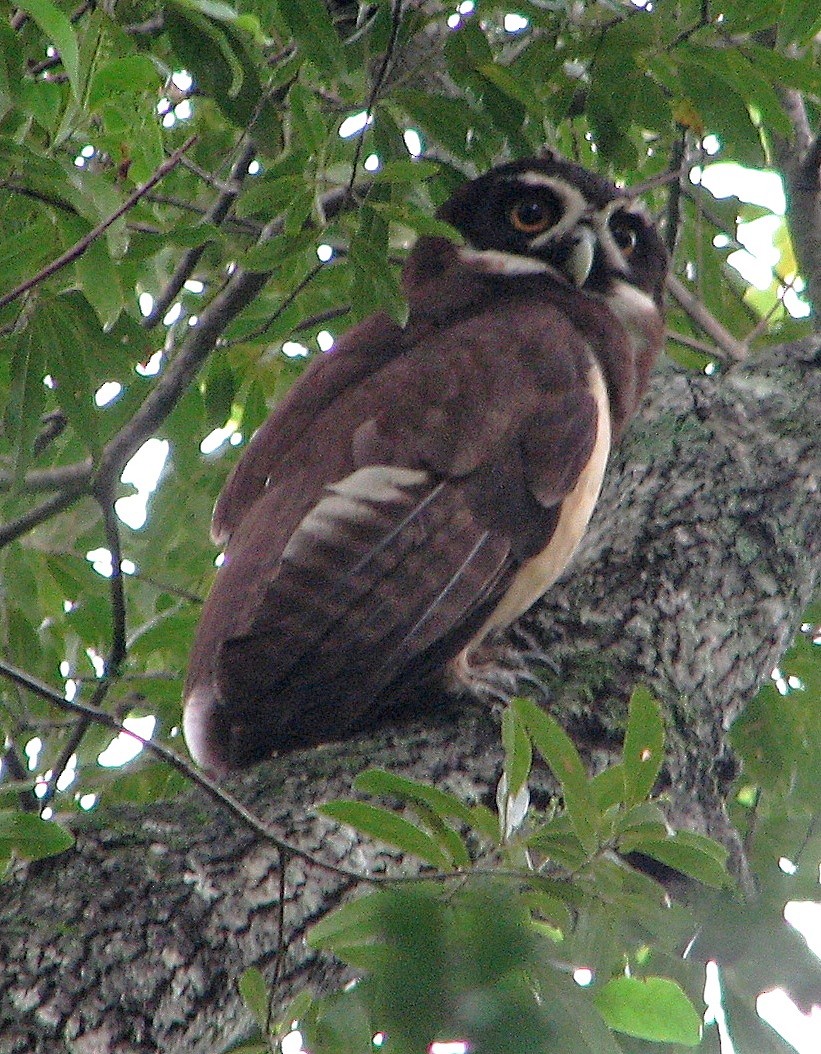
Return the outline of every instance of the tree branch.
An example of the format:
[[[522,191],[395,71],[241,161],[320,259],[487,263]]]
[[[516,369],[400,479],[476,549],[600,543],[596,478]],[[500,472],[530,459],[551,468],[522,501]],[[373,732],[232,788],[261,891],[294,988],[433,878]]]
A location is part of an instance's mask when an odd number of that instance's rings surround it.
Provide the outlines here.
[[[171,304],[195,269],[207,247],[208,241],[185,251],[180,258],[174,271],[163,290],[156,299],[151,311],[143,321],[143,326],[148,330],[157,325],[165,315]],[[203,217],[203,222],[219,225],[224,220],[237,197],[256,153],[255,144],[249,140],[245,145],[232,168],[228,182]]]
[[[104,447],[95,476],[95,487],[104,486],[110,481],[116,480],[127,462],[170,414],[212,350],[228,322],[250,303],[268,281],[271,272],[248,272],[238,267],[225,286],[199,314],[197,325],[191,328],[180,347],[153,389],[130,420]],[[269,241],[279,230],[279,223],[275,221],[266,227],[259,244]]]
[[[185,152],[196,142],[197,136],[192,136],[162,163],[148,180],[134,191],[119,208],[85,235],[73,246],[31,278],[21,283],[8,293],[0,297],[0,309],[17,299],[83,255],[94,242],[110,227],[127,212],[171,171],[177,166]]]
[[[145,749],[183,775],[244,824],[252,833],[270,843],[282,854],[300,859],[313,866],[358,883],[379,884],[385,881],[383,876],[361,873],[329,863],[300,848],[285,841],[267,824],[249,810],[243,803],[180,755],[164,745],[145,738],[125,726],[113,716],[93,705],[67,699],[54,689],[0,658],[0,674],[15,684],[64,711],[80,715],[81,721],[87,725],[94,722],[136,741]],[[449,873],[438,877],[452,877]]]
[[[807,283],[807,293],[817,324],[821,311],[821,135],[815,135],[810,125],[803,97],[796,89],[783,88],[780,93],[782,104],[794,128],[794,144],[781,137],[774,138],[774,147],[779,166],[783,171],[790,231],[799,268]]]
[[[696,325],[715,342],[718,348],[730,359],[741,361],[747,357],[748,350],[744,343],[737,340],[707,309],[697,297],[693,295],[677,277],[671,274],[667,281],[667,289]]]
[[[34,528],[67,509],[82,496],[88,492],[87,487],[83,486],[67,487],[28,511],[16,519],[0,526],[0,548],[4,547]]]
[[[39,470],[34,470],[26,474],[21,484],[13,473],[0,470],[0,492],[8,491],[16,487],[22,492],[31,494],[50,490],[89,490],[93,469],[91,458],[72,464]]]

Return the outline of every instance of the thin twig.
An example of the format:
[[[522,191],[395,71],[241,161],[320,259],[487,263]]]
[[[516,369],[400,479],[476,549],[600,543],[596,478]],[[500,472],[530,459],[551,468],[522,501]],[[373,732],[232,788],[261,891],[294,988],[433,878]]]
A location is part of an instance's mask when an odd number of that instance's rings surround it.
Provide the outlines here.
[[[794,143],[779,135],[773,137],[776,156],[784,175],[787,200],[787,215],[794,248],[801,273],[807,284],[807,294],[817,325],[821,316],[821,135],[814,135],[804,99],[797,90],[784,88],[780,92],[782,103],[794,129]]]
[[[183,253],[165,287],[155,300],[151,311],[143,321],[143,326],[148,330],[157,325],[166,314],[173,301],[191,275],[198,264],[209,243],[206,241],[199,245],[190,248]],[[250,166],[256,154],[255,144],[249,140],[245,145],[232,168],[228,182],[222,186],[220,193],[204,215],[203,222],[215,225],[220,225],[238,196]]]
[[[190,328],[178,351],[171,360],[156,384],[129,421],[103,448],[96,474],[98,480],[116,479],[129,459],[135,454],[147,437],[152,436],[172,410],[214,347],[226,324],[250,303],[268,281],[271,272],[249,272],[239,267],[221,290],[199,314],[197,325]],[[260,240],[261,244],[273,237],[278,229],[275,222],[266,227]]]
[[[139,581],[161,592],[169,594],[189,603],[200,605],[204,604],[204,599],[202,595],[195,593],[176,584],[158,579],[141,571],[139,567],[134,572],[132,576],[136,581]]]
[[[294,327],[294,332],[302,332],[310,329],[317,325],[328,322],[347,315],[351,310],[350,304],[326,310],[307,317]]]
[[[112,569],[109,577],[112,617],[112,638],[108,656],[105,661],[104,674],[97,682],[90,705],[98,710],[116,678],[126,655],[126,619],[121,562],[121,549],[120,536],[113,505],[113,493],[95,495],[102,510],[106,539],[111,556]],[[59,781],[82,741],[92,722],[92,717],[84,713],[78,720],[69,738],[64,745],[55,763],[41,800],[44,805],[56,796]]]
[[[32,774],[28,772],[13,741],[9,740],[2,754],[2,765],[4,773],[8,777],[4,781],[4,792],[13,789],[13,784],[19,784],[18,797],[18,804],[21,811],[30,813],[39,811],[40,807],[34,791]]]
[[[95,241],[110,227],[127,212],[171,171],[178,165],[185,152],[191,148],[196,141],[197,136],[192,136],[162,163],[148,180],[134,191],[121,207],[91,230],[69,249],[31,278],[25,281],[0,298],[0,308],[4,307],[32,289],[84,254]]]
[[[234,184],[234,178],[233,171],[226,181],[186,157],[181,161],[181,166],[194,175],[207,186],[217,191],[219,195],[228,194],[231,200],[236,196],[237,188]],[[256,150],[250,140],[246,145],[244,153],[250,148],[252,152],[247,164],[253,159]]]
[[[669,174],[677,178],[671,179],[667,202],[664,238],[667,251],[672,259],[676,247],[681,219],[681,205],[683,170],[686,163],[686,131],[682,131],[678,140],[673,144],[668,169]]]
[[[365,109],[368,118],[370,118],[373,106],[384,81],[396,44],[402,18],[402,0],[394,0],[392,7],[392,17],[391,30],[381,65],[371,89]],[[314,266],[283,301],[256,335],[263,335],[314,279],[322,270],[325,265],[321,263]],[[365,128],[356,141],[349,180],[342,192],[337,192],[333,204],[334,213],[340,210],[353,194],[357,171],[364,143]],[[328,208],[323,208],[323,213],[326,219],[331,215],[331,196],[329,195]]]
[[[458,868],[448,871],[423,871],[418,874],[396,876],[384,874],[361,873],[323,860],[278,836],[271,826],[258,817],[233,795],[167,746],[145,738],[125,726],[113,716],[89,704],[66,699],[57,691],[26,672],[0,658],[0,674],[18,686],[31,692],[62,710],[78,714],[111,730],[134,740],[150,753],[169,765],[197,786],[256,835],[272,845],[288,859],[295,858],[355,884],[365,884],[374,886],[415,884],[419,882],[464,880],[467,871]],[[469,873],[480,876],[508,877],[528,882],[533,876],[532,869],[472,867]]]
[[[45,500],[16,519],[0,526],[0,548],[6,546],[42,523],[64,511],[89,492],[87,486],[68,487]]]
[[[372,881],[370,876],[358,874],[328,863],[299,848],[284,841],[266,823],[256,816],[241,802],[177,753],[164,745],[144,738],[126,727],[112,715],[91,705],[75,700],[67,700],[59,692],[22,670],[0,659],[0,673],[14,683],[65,711],[71,712],[105,727],[118,734],[126,735],[202,789],[207,795],[227,809],[257,836],[271,843],[282,852],[301,859],[310,864],[357,881]]]
[[[209,210],[207,208],[174,196],[155,193],[147,195],[147,200],[153,203],[167,206],[192,213],[203,218]],[[263,229],[263,225],[235,215],[226,220],[224,226],[239,234],[246,234],[259,239]]]
[[[110,650],[106,660],[105,675],[110,678],[117,678],[126,656],[126,613],[123,583],[121,538],[115,510],[113,489],[105,488],[95,494],[102,512],[107,545],[111,556],[111,574],[109,578],[111,599],[112,619],[112,633]]]
[[[310,271],[303,277],[297,285],[285,298],[270,317],[266,321],[264,325],[257,331],[256,336],[263,336],[270,328],[313,280],[325,265],[321,262],[312,267]]]
[[[368,121],[370,120],[373,108],[386,77],[390,63],[393,57],[402,20],[402,0],[392,0],[391,25],[390,33],[380,67],[372,86],[365,109]],[[357,137],[348,188],[349,193],[353,190],[357,170],[364,144],[367,122],[361,134]]]
[[[288,949],[285,938],[285,901],[287,868],[291,858],[287,852],[280,850],[279,855],[279,882],[276,927],[276,950],[274,962],[274,967],[269,988],[269,998],[266,1019],[266,1036],[270,1036],[273,1030],[274,1022],[274,1007],[277,988],[284,969],[285,959]]]
[[[15,487],[22,493],[31,494],[46,491],[69,489],[68,490],[89,490],[93,467],[91,459],[84,459],[83,461],[47,469],[33,470],[25,475],[20,482],[13,472],[0,471],[0,492],[10,490]]]
[[[675,275],[668,275],[667,288],[672,296],[697,326],[716,343],[717,347],[730,358],[739,361],[747,358],[748,350],[744,343],[736,339],[685,286]]]
[[[712,358],[720,357],[720,349],[718,352],[715,346],[671,329],[666,330],[666,340],[672,341]]]

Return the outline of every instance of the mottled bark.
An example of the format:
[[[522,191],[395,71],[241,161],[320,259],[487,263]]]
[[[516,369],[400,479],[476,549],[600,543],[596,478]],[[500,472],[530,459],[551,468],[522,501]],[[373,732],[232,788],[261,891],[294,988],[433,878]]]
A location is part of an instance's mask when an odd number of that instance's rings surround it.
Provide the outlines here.
[[[821,385],[817,342],[770,350],[716,377],[693,376],[666,366],[658,373],[647,407],[613,464],[599,510],[573,572],[500,649],[507,667],[534,672],[548,688],[548,700],[596,768],[619,749],[625,701],[638,680],[648,683],[666,705],[671,809],[676,822],[724,839],[742,863],[724,814],[724,796],[737,767],[725,738],[727,727],[786,649],[814,586],[821,548],[818,492]],[[103,822],[90,815],[78,828],[77,848],[57,859],[15,869],[0,892],[0,1045],[3,1054],[131,1054],[154,1051],[211,1054],[250,1026],[236,989],[236,978],[252,963],[270,974],[276,956],[279,870],[276,854],[194,792],[144,810],[118,808]],[[448,788],[467,798],[492,798],[499,768],[498,733],[491,704],[447,703],[437,725],[414,726],[272,762],[231,783],[244,800],[291,839],[328,860],[357,870],[399,868],[403,863],[311,814],[314,803],[348,793],[353,775],[374,762]],[[283,999],[310,982],[321,988],[339,980],[335,965],[311,959],[302,940],[305,930],[347,891],[347,880],[293,860],[287,867],[285,929],[289,944],[278,994]]]

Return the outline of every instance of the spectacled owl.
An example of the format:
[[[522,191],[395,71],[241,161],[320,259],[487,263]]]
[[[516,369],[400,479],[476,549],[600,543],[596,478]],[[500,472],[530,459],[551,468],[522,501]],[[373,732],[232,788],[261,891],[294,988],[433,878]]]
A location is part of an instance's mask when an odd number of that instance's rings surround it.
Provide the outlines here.
[[[404,326],[380,312],[363,320],[314,361],[256,433],[216,502],[212,534],[226,554],[202,613],[185,685],[184,733],[198,764],[219,774],[280,753],[353,736],[415,706],[438,677],[465,675],[472,651],[487,635],[508,625],[541,597],[568,565],[594,509],[610,452],[636,409],[664,336],[662,293],[668,263],[663,244],[643,209],[611,182],[555,155],[504,164],[461,186],[436,214],[460,232],[464,245],[443,237],[421,237],[409,255],[403,277],[409,312]]]

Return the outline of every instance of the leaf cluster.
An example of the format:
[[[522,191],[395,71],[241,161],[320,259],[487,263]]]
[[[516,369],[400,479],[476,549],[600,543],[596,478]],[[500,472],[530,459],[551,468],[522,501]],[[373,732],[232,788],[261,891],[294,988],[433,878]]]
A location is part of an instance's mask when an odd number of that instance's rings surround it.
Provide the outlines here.
[[[758,1036],[758,1050],[779,1050],[778,1040],[753,1012],[761,974],[751,970],[732,933],[752,933],[750,909],[735,902],[725,866],[726,851],[706,838],[669,830],[653,791],[662,763],[664,739],[660,707],[643,688],[632,696],[622,762],[592,779],[585,774],[578,752],[557,723],[529,700],[516,699],[504,714],[505,763],[496,813],[437,788],[377,769],[364,773],[354,783],[359,790],[394,802],[393,807],[360,800],[327,803],[320,812],[423,862],[418,881],[400,880],[350,901],[314,926],[309,939],[314,948],[332,953],[356,970],[359,980],[334,996],[311,999],[305,993],[283,1012],[281,1028],[288,1031],[296,1020],[306,1048],[318,1054],[364,1051],[378,1035],[380,1048],[405,1054],[431,1049],[431,1044],[458,1041],[479,1052],[581,1050],[603,1054],[686,1046],[718,1050],[715,1031],[702,1032],[703,964],[711,957],[725,965],[726,998],[740,1037]],[[548,765],[559,786],[563,809],[550,817],[521,802],[534,760]],[[686,906],[671,902],[662,885],[646,871],[650,859],[695,881]],[[267,989],[260,974],[246,973],[240,987],[265,1036],[270,1028]],[[795,954],[795,935],[751,912],[776,945]],[[810,966],[813,982],[817,986],[820,969]],[[581,967],[590,973],[579,983]]]

